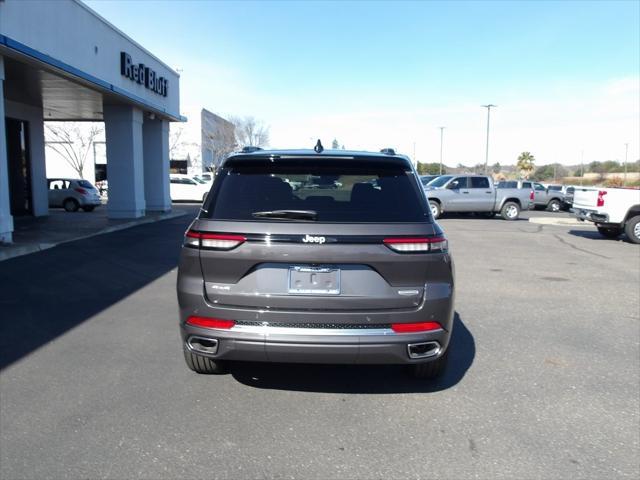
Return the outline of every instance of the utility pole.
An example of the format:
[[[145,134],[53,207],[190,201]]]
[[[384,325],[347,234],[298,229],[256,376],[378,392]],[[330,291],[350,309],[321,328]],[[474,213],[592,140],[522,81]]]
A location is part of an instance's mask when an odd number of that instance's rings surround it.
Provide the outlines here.
[[[584,167],[584,150],[581,150],[581,184],[580,182],[581,186],[582,186],[584,182],[584,174],[585,176]]]
[[[629,144],[627,143],[625,143],[625,154],[624,171],[624,175],[623,186],[626,186],[627,180],[627,172],[628,152],[628,148]]]
[[[484,174],[486,175],[487,173],[487,169],[489,153],[489,143],[490,121],[490,112],[492,107],[497,107],[497,105],[489,104],[485,105],[480,106],[487,109],[487,123],[486,146],[486,150],[484,170]]]
[[[439,174],[442,175],[443,173],[443,130],[447,127],[442,126],[440,128],[439,126],[440,132],[440,163]]]

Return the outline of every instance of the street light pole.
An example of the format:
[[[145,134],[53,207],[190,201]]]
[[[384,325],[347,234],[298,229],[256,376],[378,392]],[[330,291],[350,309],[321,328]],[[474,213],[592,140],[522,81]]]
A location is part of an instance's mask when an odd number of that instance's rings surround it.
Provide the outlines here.
[[[628,152],[628,148],[629,144],[627,143],[625,143],[625,154],[624,171],[624,175],[623,186],[626,186],[627,180],[627,172]]]
[[[489,104],[487,105],[482,105],[483,108],[487,108],[487,123],[486,146],[486,152],[484,170],[485,175],[487,174],[487,170],[489,153],[489,143],[490,121],[490,111],[492,107],[497,107],[497,105]]]
[[[443,173],[443,130],[447,127],[442,126],[440,127],[439,127],[441,135],[440,136],[440,163],[439,174],[442,175]]]

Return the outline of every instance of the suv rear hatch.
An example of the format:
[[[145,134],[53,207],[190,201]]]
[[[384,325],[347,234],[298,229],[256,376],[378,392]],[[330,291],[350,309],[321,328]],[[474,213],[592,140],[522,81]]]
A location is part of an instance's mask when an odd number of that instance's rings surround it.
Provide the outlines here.
[[[427,282],[449,282],[451,273],[441,229],[431,220],[424,194],[407,160],[399,157],[255,156],[230,157],[219,172],[200,216],[193,224],[184,244],[199,249],[206,297],[210,304],[258,309],[326,311],[414,310],[423,302]]]

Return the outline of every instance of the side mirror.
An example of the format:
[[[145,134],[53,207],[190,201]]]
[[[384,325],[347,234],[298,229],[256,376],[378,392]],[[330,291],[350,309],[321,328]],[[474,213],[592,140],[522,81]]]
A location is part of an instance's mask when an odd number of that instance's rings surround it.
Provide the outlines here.
[[[447,187],[447,189],[449,189],[454,190],[459,189],[459,183],[458,181],[454,181],[450,183],[449,183]]]

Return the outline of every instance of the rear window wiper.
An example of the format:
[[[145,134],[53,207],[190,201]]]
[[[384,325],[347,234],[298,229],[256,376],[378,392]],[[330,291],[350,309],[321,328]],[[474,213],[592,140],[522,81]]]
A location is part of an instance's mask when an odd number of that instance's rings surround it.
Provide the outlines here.
[[[317,220],[317,212],[313,210],[273,210],[271,211],[261,211],[253,212],[252,216],[256,218],[263,218],[301,220]]]

